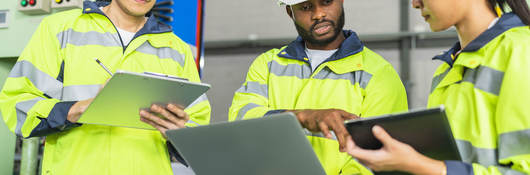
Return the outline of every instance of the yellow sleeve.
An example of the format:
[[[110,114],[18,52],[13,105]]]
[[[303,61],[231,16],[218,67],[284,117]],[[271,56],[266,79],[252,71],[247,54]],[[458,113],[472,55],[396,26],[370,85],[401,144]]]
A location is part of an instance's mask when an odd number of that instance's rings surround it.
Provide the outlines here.
[[[60,78],[61,67],[63,63],[61,48],[57,35],[60,31],[61,25],[56,25],[51,22],[50,18],[45,18],[41,23],[34,34],[12,69],[8,77],[0,94],[0,107],[3,118],[10,130],[22,137],[42,136],[61,131],[73,125],[66,120],[67,113],[74,102],[61,102],[63,85]]]
[[[517,44],[508,45],[503,54],[499,54],[507,57],[508,62],[500,90],[496,111],[497,147],[499,166],[492,166],[486,167],[479,164],[473,164],[473,169],[475,174],[530,174],[530,58],[530,43],[513,42]]]
[[[526,40],[523,42],[512,42],[516,44],[505,44],[510,41],[504,41],[504,46],[497,50],[498,54],[506,58],[498,59],[505,61],[506,66],[502,81],[495,111],[495,124],[496,134],[497,148],[495,158],[499,161],[494,165],[484,165],[476,163],[470,164],[462,162],[453,163],[455,166],[448,166],[448,174],[502,175],[503,174],[517,175],[530,174],[530,83],[530,49],[530,45]]]
[[[366,93],[365,98],[362,105],[361,117],[368,117],[391,113],[408,111],[407,97],[405,89],[397,73],[390,64],[387,64],[372,75],[372,77],[366,87]]]
[[[269,111],[268,104],[268,77],[269,73],[268,64],[267,60],[271,55],[264,53],[257,58],[251,65],[247,74],[246,79],[242,86],[235,92],[232,104],[229,110],[229,121],[240,120],[245,119],[262,117],[264,115]]]
[[[206,125],[210,123],[211,107],[208,99],[206,93],[202,95],[184,110],[189,114],[190,118],[186,126],[195,126]],[[184,76],[183,77],[188,79],[193,82],[201,82],[195,61],[190,47],[186,44],[182,44],[185,49],[185,54],[184,52],[185,58],[184,70],[183,72]]]

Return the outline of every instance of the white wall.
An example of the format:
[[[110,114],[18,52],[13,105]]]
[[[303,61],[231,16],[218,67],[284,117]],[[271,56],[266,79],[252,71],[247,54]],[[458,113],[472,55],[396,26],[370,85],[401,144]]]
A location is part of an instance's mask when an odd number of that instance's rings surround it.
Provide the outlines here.
[[[205,7],[205,41],[211,41],[234,40],[247,40],[251,35],[260,39],[283,38],[296,36],[296,31],[292,22],[286,13],[285,7],[277,5],[276,0],[207,0]],[[344,3],[346,24],[344,28],[356,30],[359,33],[371,34],[376,33],[395,32],[399,31],[399,0],[378,0],[374,1],[356,0],[345,0]]]

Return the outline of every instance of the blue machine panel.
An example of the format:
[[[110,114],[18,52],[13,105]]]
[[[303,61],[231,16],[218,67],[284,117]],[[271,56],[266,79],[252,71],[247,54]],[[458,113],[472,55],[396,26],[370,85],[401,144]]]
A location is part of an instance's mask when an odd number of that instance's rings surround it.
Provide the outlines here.
[[[153,13],[164,22],[172,26],[173,32],[183,40],[192,46],[192,49],[195,55],[195,59],[197,66],[200,70],[199,64],[202,58],[203,48],[203,40],[202,36],[203,26],[203,18],[204,0],[158,0],[154,8],[153,9]]]

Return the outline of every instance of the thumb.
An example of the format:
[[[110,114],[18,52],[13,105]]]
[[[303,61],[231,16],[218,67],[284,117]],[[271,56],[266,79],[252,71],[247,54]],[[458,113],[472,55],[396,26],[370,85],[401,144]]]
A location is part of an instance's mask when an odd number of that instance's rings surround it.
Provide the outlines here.
[[[375,125],[372,129],[372,131],[374,135],[378,140],[382,142],[383,145],[387,145],[393,143],[394,141],[394,140],[381,126]]]
[[[356,147],[356,145],[351,136],[348,136],[347,139],[345,151],[349,154],[351,155],[354,154]]]

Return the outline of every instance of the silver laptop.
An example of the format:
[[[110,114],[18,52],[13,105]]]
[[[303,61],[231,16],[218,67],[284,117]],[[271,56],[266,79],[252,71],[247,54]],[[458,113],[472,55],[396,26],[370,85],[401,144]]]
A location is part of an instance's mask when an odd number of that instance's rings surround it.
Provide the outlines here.
[[[186,128],[178,130],[170,130],[166,132],[168,138],[184,159],[191,167],[197,175],[296,175],[300,174],[307,175],[326,175],[310,144],[305,136],[299,123],[292,113],[285,113],[276,115],[268,116],[262,118],[215,124],[191,128]]]
[[[147,109],[153,104],[158,104],[165,105],[169,103],[179,104],[185,107],[189,105],[209,89],[211,85],[200,83],[190,82],[186,80],[161,74],[149,73],[138,73],[122,71],[117,71],[109,81],[105,87],[101,90],[85,112],[78,121],[80,123],[105,125],[126,127],[148,129],[155,129],[149,125],[140,121],[139,109]]]

